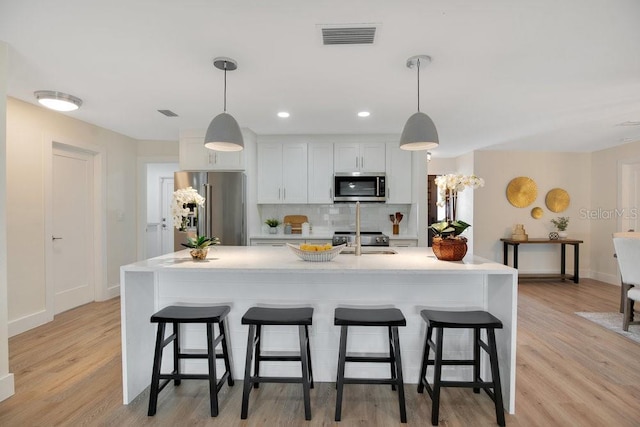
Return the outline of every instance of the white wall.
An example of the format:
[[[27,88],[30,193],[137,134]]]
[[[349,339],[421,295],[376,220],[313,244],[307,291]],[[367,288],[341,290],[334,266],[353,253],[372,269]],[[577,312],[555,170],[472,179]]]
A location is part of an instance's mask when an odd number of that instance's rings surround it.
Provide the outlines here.
[[[569,237],[584,240],[580,248],[580,274],[584,277],[590,277],[591,273],[590,253],[591,249],[590,222],[580,219],[579,210],[591,207],[592,166],[590,153],[532,152],[491,151],[478,151],[474,153],[475,174],[485,179],[485,187],[474,190],[474,236],[475,254],[502,263],[502,243],[499,238],[510,237],[514,224],[523,224],[529,237],[548,237],[549,232],[555,230],[549,219],[561,216],[571,217],[568,229]],[[519,251],[519,269],[521,273],[558,273],[560,264],[559,249],[543,245],[521,245]],[[506,197],[506,188],[511,179],[520,176],[529,177],[537,183],[537,197],[533,204],[525,208],[516,208],[509,203]],[[552,213],[546,208],[545,199],[547,191],[557,187],[565,189],[570,194],[570,204],[567,210],[561,213]],[[542,207],[545,215],[540,219],[531,218],[531,209],[537,206]],[[571,266],[573,251],[567,250],[567,263]]]
[[[0,402],[14,394],[14,383],[13,374],[9,373],[8,350],[8,301],[7,249],[8,251],[6,214],[7,206],[7,180],[6,172],[7,168],[6,145],[6,89],[8,62],[8,48],[6,44],[0,41]]]
[[[74,119],[71,113],[67,115],[51,111],[23,101],[7,98],[7,190],[8,296],[10,332],[22,331],[22,325],[27,324],[33,325],[33,316],[44,319],[37,322],[42,323],[52,319],[53,314],[46,312],[45,249],[51,237],[45,235],[45,196],[44,192],[45,166],[50,160],[46,158],[47,146],[51,144],[51,135],[66,141],[72,141],[104,148],[107,157],[106,186],[106,259],[106,283],[96,284],[106,290],[101,294],[106,295],[109,289],[116,292],[119,285],[119,269],[121,265],[135,261],[136,245],[136,159],[137,141],[111,131]],[[32,248],[44,248],[37,251]]]
[[[593,152],[591,158],[591,168],[593,172],[590,178],[590,182],[592,189],[592,200],[591,209],[597,213],[598,210],[609,212],[621,207],[619,203],[619,192],[621,185],[619,170],[622,163],[627,162],[635,162],[640,163],[640,141],[638,141],[599,151]],[[622,225],[619,217],[615,215],[595,215],[589,219],[592,245],[591,252],[591,262],[595,278],[609,283],[620,284],[620,278],[616,261],[613,257],[614,250],[612,240],[612,232],[628,230]],[[640,206],[624,206],[627,214],[630,208],[640,208]]]

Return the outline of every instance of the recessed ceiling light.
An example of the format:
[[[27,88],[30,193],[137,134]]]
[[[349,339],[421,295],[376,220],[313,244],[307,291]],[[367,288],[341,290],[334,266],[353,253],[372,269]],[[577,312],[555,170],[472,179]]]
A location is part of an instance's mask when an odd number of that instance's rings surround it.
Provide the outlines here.
[[[366,117],[370,116],[370,112],[366,111],[361,111],[360,113],[359,111],[357,115],[360,117]]]
[[[290,113],[283,111],[277,113],[278,117],[282,118],[286,118],[290,117]]]
[[[628,121],[622,122],[616,125],[619,126],[640,126],[640,121],[635,120],[633,121]]]
[[[82,104],[82,100],[74,96],[60,92],[54,91],[47,91],[43,90],[34,92],[34,95],[37,99],[39,103],[48,108],[58,111],[68,112],[78,109]]]

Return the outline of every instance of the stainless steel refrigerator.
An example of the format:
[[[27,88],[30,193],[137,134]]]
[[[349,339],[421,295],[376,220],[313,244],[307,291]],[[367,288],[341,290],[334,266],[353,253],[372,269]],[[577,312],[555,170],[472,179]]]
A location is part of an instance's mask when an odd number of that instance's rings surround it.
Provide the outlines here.
[[[182,171],[174,173],[174,190],[185,188],[190,186],[197,190],[199,194],[205,198],[204,207],[198,208],[198,234],[210,237],[218,237],[222,245],[237,246],[246,246],[246,209],[245,205],[246,193],[246,178],[244,172],[217,172],[195,171]],[[174,247],[176,251],[186,249],[180,244],[186,242],[186,232],[175,229],[174,238]]]

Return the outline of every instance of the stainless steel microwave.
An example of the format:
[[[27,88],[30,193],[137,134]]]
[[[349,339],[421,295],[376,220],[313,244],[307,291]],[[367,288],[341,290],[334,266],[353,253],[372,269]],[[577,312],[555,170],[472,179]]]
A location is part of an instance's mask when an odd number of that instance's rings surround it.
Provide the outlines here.
[[[386,202],[386,178],[384,173],[334,173],[334,202]]]

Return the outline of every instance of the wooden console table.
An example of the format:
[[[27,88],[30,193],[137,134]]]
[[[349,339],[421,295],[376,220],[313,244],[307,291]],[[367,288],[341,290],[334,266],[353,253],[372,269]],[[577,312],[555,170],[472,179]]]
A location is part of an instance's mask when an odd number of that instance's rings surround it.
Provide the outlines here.
[[[560,275],[538,274],[529,274],[519,275],[519,278],[561,278],[563,279],[568,278],[573,279],[574,283],[579,283],[579,244],[583,243],[583,240],[564,239],[552,240],[545,238],[533,238],[526,241],[520,241],[504,238],[502,238],[503,248],[504,265],[508,265],[508,247],[513,245],[513,268],[518,269],[518,247],[522,244],[550,244],[561,245],[561,270]],[[572,245],[574,248],[574,267],[573,276],[566,275],[566,245]]]

